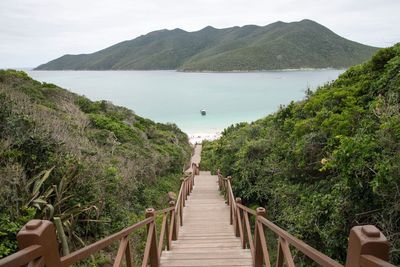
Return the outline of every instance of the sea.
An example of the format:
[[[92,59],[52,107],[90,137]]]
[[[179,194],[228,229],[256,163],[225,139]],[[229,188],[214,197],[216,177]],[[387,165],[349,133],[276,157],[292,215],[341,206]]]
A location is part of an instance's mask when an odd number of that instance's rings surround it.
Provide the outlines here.
[[[225,73],[162,71],[36,71],[30,70],[26,71],[32,78],[44,82],[52,83],[93,100],[107,100],[117,105],[126,107],[134,111],[138,115],[151,119],[157,122],[174,123],[188,134],[192,143],[199,142],[204,139],[213,139],[218,138],[223,130],[230,125],[242,122],[251,122],[266,116],[277,111],[279,107],[304,98],[307,90],[315,90],[319,87],[334,80],[346,70],[340,69],[320,69],[318,70],[295,70],[252,72],[233,72]],[[201,114],[200,110],[205,110],[206,115]]]

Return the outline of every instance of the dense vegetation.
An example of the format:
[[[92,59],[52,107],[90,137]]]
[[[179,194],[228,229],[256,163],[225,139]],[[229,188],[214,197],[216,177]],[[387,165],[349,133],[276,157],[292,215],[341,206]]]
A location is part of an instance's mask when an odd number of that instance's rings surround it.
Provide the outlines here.
[[[116,231],[140,219],[147,207],[161,208],[167,206],[167,192],[178,190],[183,167],[188,161],[191,151],[187,136],[174,125],[156,123],[138,116],[128,109],[115,106],[105,101],[93,102],[84,97],[73,94],[52,84],[41,83],[30,78],[25,73],[11,70],[0,70],[0,258],[15,251],[16,247],[15,235],[26,222],[33,218],[51,219],[61,217],[71,250]]]
[[[202,168],[214,170],[219,167],[224,175],[232,175],[235,195],[242,197],[248,205],[261,205],[267,207],[267,216],[285,229],[327,254],[341,261],[345,259],[349,230],[352,226],[362,224],[374,224],[382,230],[391,242],[392,249],[391,254],[393,263],[400,264],[400,43],[392,47],[380,50],[366,63],[350,68],[335,81],[319,88],[314,92],[308,91],[304,100],[282,107],[275,113],[250,124],[244,123],[229,127],[224,131],[221,139],[203,144]]]
[[[127,69],[142,70],[165,69],[178,69],[186,71],[228,71],[237,70],[241,71],[275,69],[346,67],[361,63],[367,59],[375,52],[376,48],[350,41],[337,35],[325,27],[311,20],[301,20],[303,21],[290,23],[278,22],[261,27],[254,25],[221,29],[216,29],[210,26],[195,32],[187,32],[180,29],[156,31],[129,41],[125,41],[91,54],[73,55],[65,55],[36,68],[40,70],[63,70],[67,69],[82,70],[116,70]]]

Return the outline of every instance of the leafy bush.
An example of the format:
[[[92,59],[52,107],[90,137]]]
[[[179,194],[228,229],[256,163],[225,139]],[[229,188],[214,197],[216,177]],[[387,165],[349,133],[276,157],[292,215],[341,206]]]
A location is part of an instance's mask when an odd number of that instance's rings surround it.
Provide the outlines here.
[[[0,258],[1,258],[10,254],[17,250],[17,245],[15,241],[16,239],[16,235],[23,226],[31,219],[35,217],[35,208],[30,208],[22,207],[20,215],[16,219],[11,217],[6,213],[0,213],[0,225],[2,226],[0,230]]]
[[[72,250],[117,231],[143,218],[144,209],[149,207],[162,208],[167,207],[166,190],[177,191],[183,167],[189,159],[191,150],[187,136],[175,126],[159,124],[138,116],[128,109],[115,106],[106,101],[93,102],[84,97],[76,95],[54,85],[33,81],[26,73],[10,70],[0,70],[0,258],[16,251],[16,233],[31,218],[51,219],[56,216],[61,218],[71,251]],[[99,256],[92,265],[107,261],[110,257],[106,253]],[[144,234],[138,236],[136,242],[139,248],[143,243]]]
[[[132,127],[112,118],[110,118],[104,115],[98,114],[90,114],[89,117],[91,121],[96,128],[109,130],[115,134],[119,141],[124,142],[137,142],[139,138],[135,131]]]
[[[203,147],[202,166],[213,169],[220,168],[225,175],[232,175],[235,194],[241,197],[248,205],[264,205],[267,209],[268,218],[325,253],[341,261],[345,260],[349,230],[356,224],[374,224],[383,231],[392,244],[391,259],[396,264],[400,264],[400,208],[400,44],[378,51],[369,62],[351,68],[344,73],[334,82],[321,87],[301,101],[280,108],[277,112],[251,124],[242,124],[230,127],[224,131],[221,139],[211,142],[205,142]]]

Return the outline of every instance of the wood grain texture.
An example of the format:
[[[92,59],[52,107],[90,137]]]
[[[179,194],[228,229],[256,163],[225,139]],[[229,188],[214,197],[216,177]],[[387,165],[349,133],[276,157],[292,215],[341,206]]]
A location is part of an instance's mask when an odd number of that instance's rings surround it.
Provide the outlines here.
[[[172,251],[163,251],[161,259],[161,267],[196,266],[252,266],[252,257],[249,249],[242,249],[240,238],[235,236],[234,228],[229,222],[230,211],[223,198],[220,194],[218,190],[217,176],[213,176],[208,172],[201,171],[199,175],[195,177],[195,184],[193,190],[187,201],[184,210],[184,224],[179,231],[179,239],[172,242]],[[195,152],[200,153],[201,147]]]

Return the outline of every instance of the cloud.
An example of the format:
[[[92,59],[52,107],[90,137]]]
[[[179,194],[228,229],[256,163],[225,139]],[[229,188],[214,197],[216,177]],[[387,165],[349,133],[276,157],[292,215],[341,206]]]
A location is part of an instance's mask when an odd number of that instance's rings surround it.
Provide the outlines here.
[[[90,53],[124,40],[131,39],[154,30],[181,28],[189,31],[198,30],[208,25],[219,28],[249,24],[265,25],[277,21],[297,21],[305,18],[312,19],[326,26],[343,37],[363,43],[378,46],[388,46],[400,41],[400,32],[398,28],[400,21],[398,14],[400,7],[400,0],[338,0],[334,1],[294,0],[269,1],[263,0],[163,0],[71,0],[67,1],[55,0],[1,0],[0,5],[0,67],[33,67],[65,54]]]

